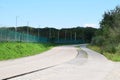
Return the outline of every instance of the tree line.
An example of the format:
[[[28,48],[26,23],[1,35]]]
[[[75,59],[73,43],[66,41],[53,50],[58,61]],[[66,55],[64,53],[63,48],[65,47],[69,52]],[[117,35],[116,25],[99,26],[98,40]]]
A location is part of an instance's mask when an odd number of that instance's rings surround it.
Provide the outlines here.
[[[85,43],[90,43],[93,37],[98,29],[90,27],[81,27],[67,28],[58,29],[54,28],[47,27],[43,28],[36,28],[28,26],[22,26],[18,27],[14,28],[16,27],[9,27],[5,28],[5,29],[13,31],[16,31],[21,33],[30,34],[35,36],[48,38],[51,42],[53,42],[57,40],[72,41],[77,41],[81,40]]]
[[[100,26],[99,30],[97,30],[96,34],[95,32],[95,36],[96,37],[92,38],[92,45],[96,45],[100,47],[101,49],[102,54],[103,52],[116,53],[120,53],[120,6],[117,6],[115,9],[107,11],[104,13],[103,18],[100,22]]]

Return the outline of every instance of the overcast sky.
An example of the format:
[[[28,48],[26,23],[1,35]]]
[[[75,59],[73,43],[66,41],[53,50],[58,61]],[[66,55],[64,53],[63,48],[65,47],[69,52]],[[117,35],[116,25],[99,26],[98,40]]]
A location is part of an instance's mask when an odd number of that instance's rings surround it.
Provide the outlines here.
[[[106,10],[107,11],[113,9],[118,5],[120,5],[120,0],[0,0],[0,26],[16,26],[16,15],[17,17],[17,26],[30,25],[28,26],[39,27],[49,27],[62,28],[66,28],[80,26],[86,26],[99,27],[99,22],[102,18],[102,16]]]

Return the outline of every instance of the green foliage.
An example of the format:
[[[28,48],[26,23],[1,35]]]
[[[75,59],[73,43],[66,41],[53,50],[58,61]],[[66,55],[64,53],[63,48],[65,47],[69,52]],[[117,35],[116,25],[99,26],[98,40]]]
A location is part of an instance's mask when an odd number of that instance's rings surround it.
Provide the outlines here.
[[[117,53],[116,51],[116,53],[120,54],[120,43],[116,48]]]
[[[87,45],[87,47],[95,51],[100,53],[101,51],[100,47],[99,46],[91,45]]]
[[[120,61],[120,54],[112,54],[107,52],[102,54],[110,60],[115,61]]]
[[[110,53],[116,53],[115,45],[111,44],[109,44],[104,47],[104,51]]]
[[[103,55],[110,60],[115,61],[120,61],[120,53],[119,52],[117,53],[112,54],[114,53],[105,52],[104,50]],[[98,46],[93,45],[95,46],[92,45],[88,45],[87,47],[97,52],[101,53],[101,48]],[[118,47],[117,47],[119,50],[120,51],[120,46]]]
[[[88,28],[85,28],[84,33],[85,41],[88,43],[90,43],[93,37],[94,35],[95,37],[95,32],[98,30],[90,27],[86,27]]]
[[[96,36],[93,38],[91,43],[94,45],[96,45],[100,47],[102,52],[105,53],[103,52],[107,53],[111,54],[109,53],[114,54],[112,53],[116,54],[116,53],[120,54],[119,49],[120,49],[118,44],[120,44],[120,6],[117,6],[114,10],[110,10],[110,11],[104,13],[103,18],[100,23],[100,29],[96,32]]]
[[[103,46],[104,39],[103,36],[97,36],[93,38],[91,43],[94,45],[101,46]]]
[[[115,61],[120,61],[120,6],[117,6],[114,10],[110,10],[110,11],[104,13],[102,21],[100,23],[100,29],[96,32],[96,36],[93,38],[91,43],[93,44],[91,45],[95,45],[93,46],[88,47],[90,48],[101,53],[107,57],[109,59]],[[97,49],[95,46],[96,46],[100,49]]]
[[[8,42],[3,42],[5,43],[0,43],[0,60],[14,59],[17,58],[28,56],[38,54],[49,49],[53,46],[55,45],[48,43],[46,43],[42,44],[44,43],[25,43],[11,42],[12,43]]]

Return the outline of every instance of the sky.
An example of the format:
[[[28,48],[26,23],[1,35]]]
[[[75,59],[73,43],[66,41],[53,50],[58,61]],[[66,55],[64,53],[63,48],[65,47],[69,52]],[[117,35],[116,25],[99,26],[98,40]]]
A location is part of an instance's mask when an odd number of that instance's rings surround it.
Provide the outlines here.
[[[0,27],[3,26],[26,26],[26,25],[34,27],[41,27],[39,28],[47,27],[62,28],[68,28],[80,26],[83,27],[89,26],[97,28],[99,27],[99,23],[102,19],[102,17],[105,11],[111,10],[115,8],[118,5],[120,5],[120,0],[0,0]],[[16,19],[17,17],[17,21]]]

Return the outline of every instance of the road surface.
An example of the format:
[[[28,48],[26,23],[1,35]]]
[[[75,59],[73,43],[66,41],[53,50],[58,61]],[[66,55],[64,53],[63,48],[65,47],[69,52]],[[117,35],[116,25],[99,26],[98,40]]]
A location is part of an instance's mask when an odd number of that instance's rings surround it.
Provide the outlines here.
[[[26,74],[32,73],[38,71],[43,70],[47,68],[48,68],[61,64],[65,62],[70,61],[70,60],[75,58],[78,52],[77,51],[75,47],[67,46],[59,46],[61,47],[56,47],[48,51],[41,54],[29,57],[22,58],[14,60],[2,61],[0,63],[0,80],[2,79],[6,80],[7,79],[12,79],[12,78],[20,76]]]
[[[89,49],[84,46],[86,45],[81,45],[81,49],[83,50],[79,50],[79,53],[77,53],[77,49],[73,46],[67,46],[57,47],[50,51],[54,52],[53,51],[56,53],[52,53],[48,51],[49,55],[47,53],[44,57],[41,57],[41,61],[43,58],[43,63],[46,64],[46,63],[51,64],[51,67],[43,69],[40,69],[42,65],[39,64],[39,66],[34,63],[38,63],[41,62],[33,59],[33,60],[32,64],[30,60],[31,67],[32,66],[30,69],[35,70],[37,67],[39,70],[34,72],[34,71],[30,73],[17,76],[9,79],[12,80],[120,80],[120,73],[119,66],[120,68],[120,63],[116,63],[108,60],[102,55]],[[28,69],[29,67],[27,66],[24,70]],[[47,62],[45,61],[44,60],[45,57],[45,60],[49,60]],[[52,58],[48,58],[51,56],[52,56]],[[14,74],[12,72],[12,74],[10,76]],[[33,68],[32,67],[35,67],[35,69]],[[13,65],[15,66],[14,63]],[[54,63],[54,66],[52,66],[53,65]],[[0,72],[2,75],[1,71]],[[59,52],[60,50],[60,54]],[[23,64],[22,62],[21,64]],[[36,61],[38,62],[35,62]],[[14,69],[13,70],[14,72]],[[19,70],[18,71],[19,73]],[[15,72],[16,74],[16,71]]]

